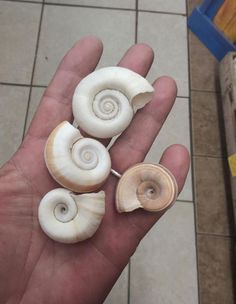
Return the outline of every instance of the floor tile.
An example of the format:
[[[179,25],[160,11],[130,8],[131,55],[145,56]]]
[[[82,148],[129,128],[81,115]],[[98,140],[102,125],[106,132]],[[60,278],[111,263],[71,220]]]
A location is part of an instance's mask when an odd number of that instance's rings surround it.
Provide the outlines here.
[[[83,5],[101,7],[109,7],[120,8],[135,9],[135,0],[98,0],[100,1],[94,0],[47,0],[44,2],[57,3],[70,4],[79,5]]]
[[[27,131],[30,124],[36,111],[39,104],[42,96],[45,89],[43,88],[33,87],[35,88],[32,88],[31,96],[30,101],[28,113],[26,123],[26,131]]]
[[[128,266],[126,266],[121,275],[117,281],[113,288],[106,299],[103,304],[128,304]]]
[[[194,219],[193,204],[177,202],[160,220],[147,235],[141,243],[131,260],[131,270],[130,301],[131,304],[141,304],[145,303],[152,304],[198,304],[197,280],[195,242]]]
[[[223,137],[225,136],[222,129],[221,121],[223,121],[222,115],[223,117],[222,111],[219,107],[220,101],[220,95],[215,93],[207,92],[202,92],[192,91],[191,96],[192,125],[193,133],[193,155],[214,156],[221,156],[226,153],[223,151],[222,142]]]
[[[126,50],[134,43],[135,21],[135,12],[127,11],[111,10],[90,8],[53,6],[46,6],[44,13],[37,60],[34,80],[34,84],[47,85],[61,59],[69,48],[78,40],[82,37],[90,34],[95,35],[102,39],[104,44],[104,54],[99,66],[111,65],[115,65]]]
[[[22,1],[29,2],[43,2],[43,0],[24,0]],[[11,0],[17,2],[19,0]]]
[[[0,85],[0,148],[0,166],[4,164],[14,153],[17,149],[20,144],[22,139],[24,123],[25,119],[26,111],[28,100],[29,88],[25,87],[12,86],[8,86]]]
[[[194,164],[195,172],[194,170],[195,182],[196,210],[197,214],[197,226],[198,232],[209,233],[223,235],[227,235],[231,234],[230,227],[231,220],[232,214],[232,203],[228,197],[227,198],[227,194],[230,191],[226,185],[223,166],[224,164],[222,158],[194,157]]]
[[[184,98],[177,98],[177,99],[163,127],[152,146],[148,154],[145,159],[145,162],[157,163],[165,149],[169,146],[176,143],[183,144],[190,152],[190,137],[189,114],[188,99]],[[187,200],[192,201],[192,189],[191,172],[190,172],[187,179],[185,186],[181,193],[179,197],[180,200]]]
[[[139,9],[154,11],[158,11],[176,13],[185,14],[186,12],[186,0],[174,0],[176,1],[168,0],[139,0]]]
[[[40,4],[9,2],[1,2],[0,11],[1,18],[0,19],[0,40],[2,43],[0,50],[0,82],[20,83],[29,84],[31,80],[32,71],[35,52],[41,7]]]
[[[220,88],[218,72],[219,67],[218,66],[218,62],[215,58],[210,52],[191,31],[189,34],[190,46],[189,45],[190,56],[190,69],[191,89],[194,90],[220,91]]]
[[[233,259],[232,253],[232,247],[234,240],[229,239],[220,237],[199,235],[198,238],[198,267],[199,271],[200,291],[200,304],[207,304],[211,303],[218,304],[222,304],[224,303],[231,304],[235,303],[233,293],[233,285],[236,286],[233,282],[232,277],[233,266],[231,263]]]
[[[218,91],[220,90],[218,72],[218,62],[208,49],[202,43],[190,30],[189,33],[189,53],[191,59],[190,62],[190,71],[191,89],[197,90]],[[202,0],[187,0],[188,8],[188,14],[190,15],[193,9],[197,6],[202,3]]]
[[[187,41],[186,18],[187,17],[174,15],[154,13],[140,12],[138,20],[138,42],[145,42],[151,46],[155,53],[155,58],[154,63],[148,77],[152,81],[162,75],[167,75],[171,76],[176,80],[178,88],[178,96],[189,96],[188,75],[188,60]]]
[[[43,2],[43,0],[24,0],[22,1],[29,2]],[[11,1],[15,2],[13,1],[17,2],[19,0],[11,0]]]

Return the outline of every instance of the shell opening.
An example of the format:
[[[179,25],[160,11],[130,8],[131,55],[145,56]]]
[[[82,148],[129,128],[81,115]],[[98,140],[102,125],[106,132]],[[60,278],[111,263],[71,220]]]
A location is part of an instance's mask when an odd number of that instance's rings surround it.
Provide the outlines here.
[[[97,164],[98,166],[99,159],[98,154],[96,149],[97,148],[90,144],[88,144],[83,140],[79,140],[73,145],[72,150],[72,158],[76,165],[80,168],[86,170],[90,170],[96,168]]]
[[[152,92],[142,92],[144,93],[140,93],[133,98],[132,100],[132,104],[134,111],[135,112],[146,105],[152,98],[153,94]]]
[[[103,120],[109,120],[113,119],[119,114],[121,105],[125,103],[129,102],[127,97],[121,92],[117,90],[109,89],[105,89],[96,94],[94,100],[92,104],[93,111],[95,115],[99,118]]]

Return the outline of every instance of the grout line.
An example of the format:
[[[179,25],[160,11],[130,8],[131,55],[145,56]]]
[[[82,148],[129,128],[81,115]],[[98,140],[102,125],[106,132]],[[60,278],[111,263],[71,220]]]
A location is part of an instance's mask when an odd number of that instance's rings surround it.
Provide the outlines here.
[[[178,199],[177,198],[176,203],[180,202],[178,203],[182,203],[193,204],[194,203],[193,200],[186,200],[182,199]]]
[[[149,13],[160,14],[168,15],[179,16],[186,17],[187,15],[183,13],[181,13],[169,12],[161,11],[157,10],[159,11],[154,11],[150,10],[140,9],[139,12]]]
[[[215,233],[201,232],[197,232],[197,235],[204,236],[217,237],[229,239],[235,239],[236,241],[236,236],[232,235],[223,235]]]
[[[111,10],[126,11],[130,11],[137,12],[137,9],[118,7],[109,7],[103,6],[105,7],[98,6],[84,5],[80,5],[64,3],[53,3],[49,1],[44,1],[42,2],[38,1],[34,2],[36,1],[17,0],[0,0],[0,1],[5,2],[16,2],[23,3],[40,4],[45,3],[43,4],[53,6],[72,7],[79,7],[84,8],[101,9]],[[163,14],[168,15],[181,16],[185,17],[188,15],[184,13],[182,13],[168,12],[156,10],[152,10],[138,9],[139,12],[146,13]]]
[[[19,0],[0,0],[2,2],[9,2],[20,3],[24,3],[37,4],[41,4],[44,2],[40,1],[33,1]]]
[[[35,53],[33,65],[31,77],[30,89],[29,94],[27,106],[26,110],[24,126],[23,128],[22,141],[23,141],[25,134],[26,129],[27,121],[29,110],[31,98],[32,92],[32,88],[33,80],[36,64],[37,55],[38,53],[39,41],[41,30],[42,21],[43,17],[44,7],[44,0],[43,0],[41,8],[40,18],[38,32],[37,36],[37,40],[36,44]]]
[[[31,86],[32,88],[36,87],[41,88],[47,88],[49,86],[43,85],[38,85],[34,84],[36,85],[32,84]]]
[[[220,160],[218,159],[226,160],[229,158],[225,155],[218,156],[214,155],[199,154],[193,154],[193,157],[204,158],[209,158],[216,159]]]
[[[15,83],[1,82],[0,81],[0,85],[11,86],[27,87],[30,87],[32,85],[28,84]]]
[[[27,87],[32,87],[32,88],[36,87],[43,88],[47,88],[47,86],[45,85],[40,85],[32,84],[32,86],[29,82],[29,84],[16,83],[4,82],[0,82],[0,85],[11,86]]]
[[[222,92],[218,91],[211,90],[199,89],[191,89],[191,92],[208,93],[220,94]]]
[[[192,192],[194,205],[193,203],[194,216],[195,240],[196,267],[197,273],[197,284],[198,302],[199,304],[201,303],[200,282],[200,277],[199,272],[200,274],[198,259],[199,261],[198,249],[197,228],[197,216],[196,195],[195,187],[194,162],[194,154],[193,156],[194,151],[193,136],[192,114],[191,94],[192,90],[191,83],[191,68],[190,63],[191,59],[190,44],[190,39],[188,33],[187,34],[187,41],[188,63],[188,71],[189,93],[189,98],[188,102],[189,106],[189,117],[190,139],[190,157],[192,170],[191,171],[191,176]],[[185,1],[186,9],[186,13],[188,17],[188,9],[187,0]],[[187,32],[188,32],[187,22],[186,24]]]
[[[85,8],[98,9],[113,10],[124,11],[128,11],[135,12],[135,9],[130,8],[114,7],[109,7],[104,6],[104,7],[99,6],[83,5],[70,4],[64,3],[51,3],[50,1],[46,1],[45,4],[45,5],[54,6],[71,7]]]
[[[191,98],[188,96],[177,95],[176,98],[187,99]]]
[[[37,4],[43,4],[44,2],[44,5],[53,6],[71,7],[76,7],[98,9],[116,10],[125,11],[131,11],[135,12],[135,9],[130,8],[114,7],[106,7],[86,5],[80,5],[64,3],[53,3],[49,1],[46,1],[42,0],[41,2],[39,1],[35,1],[17,0],[0,0],[2,2],[26,3]]]

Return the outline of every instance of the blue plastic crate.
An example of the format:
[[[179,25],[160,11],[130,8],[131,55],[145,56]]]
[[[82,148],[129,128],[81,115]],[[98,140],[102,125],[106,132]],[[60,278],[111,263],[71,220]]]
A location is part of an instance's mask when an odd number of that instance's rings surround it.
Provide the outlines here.
[[[201,41],[213,54],[220,62],[226,54],[230,51],[236,51],[236,46],[214,25],[213,21],[214,17],[221,6],[225,0],[205,0],[202,4],[196,7],[193,11],[191,15],[188,19],[188,26],[192,31]]]

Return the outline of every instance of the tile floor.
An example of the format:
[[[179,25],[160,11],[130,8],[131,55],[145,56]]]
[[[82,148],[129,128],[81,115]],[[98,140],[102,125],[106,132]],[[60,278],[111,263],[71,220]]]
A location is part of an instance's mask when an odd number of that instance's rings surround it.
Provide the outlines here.
[[[14,152],[21,141],[25,130],[29,125],[44,90],[66,50],[72,46],[76,40],[85,35],[92,34],[99,36],[104,42],[104,55],[99,66],[114,65],[119,59],[127,48],[136,42],[146,42],[154,49],[156,56],[152,69],[147,78],[152,81],[157,77],[164,74],[174,77],[178,85],[178,98],[165,126],[153,146],[145,161],[157,162],[163,150],[170,144],[178,142],[184,144],[191,150],[190,139],[189,80],[188,68],[189,64],[186,19],[186,5],[185,0],[174,1],[170,0],[144,0],[134,1],[103,0],[97,1],[93,0],[7,1],[0,1],[0,41],[2,42],[0,50],[0,143],[0,164],[4,163]],[[186,185],[174,207],[160,220],[142,242],[105,302],[107,304],[137,304],[141,303],[176,304],[198,304],[198,282],[196,260],[194,206],[193,202],[192,173],[190,172]]]
[[[212,55],[199,41],[190,31],[189,37],[190,72],[191,104],[190,111],[192,119],[192,148],[194,175],[195,194],[194,199],[195,203],[197,238],[199,289],[199,299],[201,304],[207,304],[212,303],[219,304],[223,303],[232,304],[236,302],[236,286],[235,281],[236,277],[235,258],[235,224],[233,218],[233,212],[232,201],[230,196],[229,179],[229,175],[226,156],[226,151],[221,102],[220,94],[219,75],[218,71],[219,67],[217,61]],[[189,14],[195,6],[201,3],[201,0],[187,0]]]

